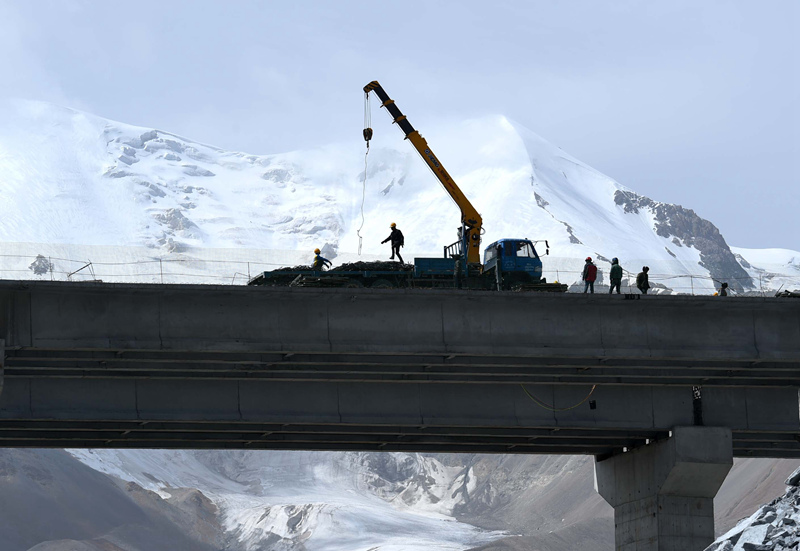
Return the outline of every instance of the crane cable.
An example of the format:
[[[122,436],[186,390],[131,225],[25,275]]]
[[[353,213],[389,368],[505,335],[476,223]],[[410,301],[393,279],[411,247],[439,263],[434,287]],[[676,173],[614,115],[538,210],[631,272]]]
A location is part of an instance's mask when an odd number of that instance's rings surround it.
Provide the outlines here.
[[[371,126],[371,110],[369,92],[365,92],[364,111],[364,127],[363,134],[366,144],[366,151],[364,159],[364,175],[362,187],[362,200],[360,209],[361,219],[361,226],[357,229],[358,241],[358,254],[360,257],[362,250],[363,237],[361,234],[365,221],[364,210],[367,176],[369,147],[373,132]]]
[[[534,396],[521,384],[520,385],[527,396],[535,403],[541,407],[547,410],[555,412],[567,411],[576,408],[586,402],[593,393],[596,388],[596,385],[593,385],[590,391],[586,397],[582,400],[576,404],[572,406],[564,408],[555,408],[546,404]]]

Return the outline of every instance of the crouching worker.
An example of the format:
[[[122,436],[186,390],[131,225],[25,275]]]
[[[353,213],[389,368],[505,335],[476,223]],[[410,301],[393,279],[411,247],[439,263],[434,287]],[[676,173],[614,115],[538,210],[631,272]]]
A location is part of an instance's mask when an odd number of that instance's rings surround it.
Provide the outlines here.
[[[312,266],[312,269],[316,271],[323,271],[327,267],[332,267],[332,262],[325,258],[320,255],[321,250],[317,247],[314,251],[315,255]]]
[[[646,295],[650,288],[648,271],[649,273],[649,266],[643,266],[642,271],[637,276],[636,281],[637,287],[641,293]]]

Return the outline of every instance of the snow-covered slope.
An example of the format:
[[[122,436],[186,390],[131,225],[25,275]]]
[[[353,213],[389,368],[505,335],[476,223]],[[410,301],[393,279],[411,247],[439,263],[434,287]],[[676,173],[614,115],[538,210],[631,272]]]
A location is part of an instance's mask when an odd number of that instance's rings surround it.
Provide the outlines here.
[[[313,150],[269,155],[230,152],[158,130],[129,125],[36,101],[0,102],[0,242],[0,276],[49,278],[75,271],[90,259],[95,264],[74,277],[97,270],[103,280],[156,282],[172,276],[212,282],[244,282],[243,273],[308,261],[317,245],[335,261],[354,260],[360,247],[369,260],[388,251],[380,244],[393,220],[403,229],[410,255],[440,255],[442,245],[454,242],[459,211],[395,129],[376,120],[376,136],[365,164],[363,143],[356,140]],[[276,452],[268,457],[247,452],[85,451],[71,452],[86,464],[181,503],[188,489],[199,489],[219,509],[221,526],[234,541],[229,549],[461,549],[500,536],[453,520],[498,517],[490,524],[518,529],[527,523],[528,512],[510,511],[510,497],[525,484],[549,487],[541,502],[567,507],[555,485],[529,481],[522,468],[507,460],[508,471],[482,460],[482,476],[470,466],[413,454],[319,454]],[[667,292],[712,292],[714,280],[727,279],[735,290],[800,286],[797,251],[730,249],[716,228],[690,210],[640,196],[503,116],[493,116],[425,130],[427,139],[485,219],[485,244],[505,236],[548,240],[553,254],[545,258],[546,277],[567,282],[577,281],[585,255],[598,258],[601,270],[613,255],[634,274],[645,264],[651,266],[651,281]],[[555,463],[539,473],[570,471],[572,462]],[[549,534],[554,533],[569,515],[547,521]],[[489,472],[510,473],[507,480],[490,480]],[[590,514],[597,514],[597,497]]]
[[[731,248],[740,264],[748,273],[757,286],[778,290],[794,290],[800,288],[800,252],[786,249],[749,249],[734,247]]]
[[[71,450],[72,454],[91,467],[169,497],[174,488],[197,488],[220,509],[222,527],[237,541],[229,548],[244,551],[267,549],[293,549],[337,551],[397,551],[409,549],[456,550],[479,545],[504,535],[500,532],[484,531],[467,524],[456,522],[452,515],[455,506],[463,503],[476,484],[469,469],[446,466],[432,457],[415,454],[398,454],[275,452],[203,452],[151,450]]]
[[[409,255],[440,255],[441,247],[454,241],[459,211],[396,129],[376,118],[374,138],[364,174],[364,145],[355,140],[312,150],[261,156],[227,151],[161,131],[124,124],[43,103],[24,101],[0,102],[0,241],[148,248],[154,257],[213,249],[298,251],[305,260],[317,245],[333,259],[358,251],[363,190],[363,254],[386,254],[386,247],[380,244],[393,220],[404,232]],[[485,220],[485,243],[512,236],[549,240],[552,254],[545,262],[545,275],[568,283],[578,279],[584,256],[597,257],[602,272],[609,258],[618,256],[624,268],[635,274],[645,263],[651,267],[651,280],[674,292],[712,292],[715,280],[727,280],[736,291],[756,288],[751,277],[759,261],[749,260],[752,267],[744,271],[713,224],[682,207],[655,202],[624,187],[503,116],[492,116],[444,127],[432,127],[426,137]]]

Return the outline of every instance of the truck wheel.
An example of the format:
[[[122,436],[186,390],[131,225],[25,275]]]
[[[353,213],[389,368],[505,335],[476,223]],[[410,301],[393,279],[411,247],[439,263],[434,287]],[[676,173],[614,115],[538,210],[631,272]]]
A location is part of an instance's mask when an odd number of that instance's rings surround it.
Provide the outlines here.
[[[369,286],[372,288],[394,288],[395,286],[393,283],[388,280],[384,279],[377,279]]]
[[[363,288],[364,286],[362,282],[358,280],[350,280],[343,286],[346,288]]]

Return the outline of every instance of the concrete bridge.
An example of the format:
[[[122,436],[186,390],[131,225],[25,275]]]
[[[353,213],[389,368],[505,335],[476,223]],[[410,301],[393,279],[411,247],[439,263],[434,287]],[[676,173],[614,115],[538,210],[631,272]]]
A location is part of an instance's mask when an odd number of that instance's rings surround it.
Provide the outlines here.
[[[138,285],[0,281],[0,331],[4,352],[0,397],[0,447],[212,448],[590,454],[596,457],[596,489],[615,507],[618,550],[701,549],[713,539],[713,499],[735,456],[800,457],[800,302],[792,299],[646,296],[637,301],[620,295],[561,295],[429,290],[309,289],[217,286]]]

